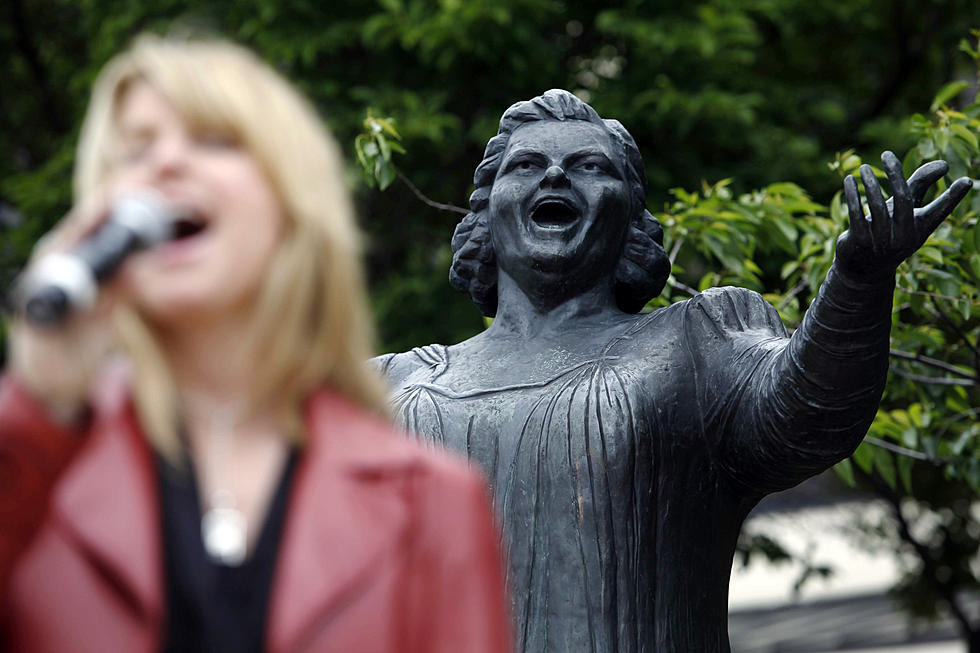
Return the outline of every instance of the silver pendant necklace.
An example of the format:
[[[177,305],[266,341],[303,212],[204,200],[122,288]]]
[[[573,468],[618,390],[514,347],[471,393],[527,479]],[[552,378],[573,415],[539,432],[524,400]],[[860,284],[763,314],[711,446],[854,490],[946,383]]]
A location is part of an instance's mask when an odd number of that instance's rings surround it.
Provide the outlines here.
[[[201,525],[202,538],[205,550],[212,559],[227,566],[239,566],[245,560],[247,553],[247,520],[242,512],[236,509],[234,498],[229,491],[219,490],[211,494],[208,508],[202,516]]]
[[[230,459],[231,438],[241,412],[234,405],[212,413],[210,421],[216,464],[212,465],[216,489],[207,497],[205,510],[201,520],[201,529],[202,541],[206,552],[213,560],[227,566],[239,566],[246,560],[248,549],[248,523],[244,513],[237,508],[235,494],[227,487],[223,472]]]

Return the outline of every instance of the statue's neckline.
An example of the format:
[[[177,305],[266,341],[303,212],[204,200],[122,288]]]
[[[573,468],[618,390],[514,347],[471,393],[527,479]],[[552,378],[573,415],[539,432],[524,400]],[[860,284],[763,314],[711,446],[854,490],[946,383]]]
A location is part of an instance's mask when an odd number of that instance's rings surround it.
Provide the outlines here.
[[[611,352],[621,342],[629,339],[645,328],[663,312],[658,310],[626,323],[623,329],[611,336],[595,355],[558,369],[540,378],[526,382],[487,387],[469,387],[461,388],[457,384],[440,382],[440,378],[447,372],[454,357],[453,348],[459,345],[448,346],[436,344],[416,348],[411,351],[429,368],[430,372],[425,381],[413,384],[413,388],[424,388],[437,394],[451,398],[471,398],[479,396],[516,390],[525,390],[545,387],[573,373],[607,362],[616,361],[619,357]]]

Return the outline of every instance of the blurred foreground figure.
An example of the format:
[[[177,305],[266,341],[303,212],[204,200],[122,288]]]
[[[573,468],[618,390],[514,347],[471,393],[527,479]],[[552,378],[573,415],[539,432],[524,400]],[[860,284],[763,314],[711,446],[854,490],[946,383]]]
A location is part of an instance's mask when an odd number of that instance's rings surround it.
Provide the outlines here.
[[[77,207],[39,247],[38,255],[69,251],[101,224],[120,196],[135,189],[151,191],[180,215],[175,240],[132,256],[103,289],[97,305],[59,327],[39,329],[15,318],[10,326],[10,362],[0,384],[0,630],[4,650],[39,652],[417,652],[508,652],[511,636],[495,530],[483,480],[460,463],[398,435],[379,417],[385,401],[382,380],[366,366],[371,332],[362,286],[357,235],[336,147],[310,106],[281,77],[245,50],[228,43],[141,38],[101,72],[82,132],[76,169]]]
[[[399,422],[430,440],[450,445],[486,467],[509,542],[509,570],[519,650],[524,652],[727,653],[727,592],[734,548],[743,518],[765,494],[789,487],[845,458],[859,443],[873,418],[885,382],[895,268],[913,253],[966,193],[971,182],[962,178],[930,206],[918,208],[926,191],[948,169],[942,161],[922,166],[907,183],[893,154],[882,157],[895,198],[887,206],[869,168],[862,169],[871,215],[864,217],[853,178],[845,184],[852,228],[838,240],[836,260],[800,328],[789,338],[776,311],[754,291],[723,287],[648,314],[635,314],[662,290],[670,270],[659,223],[646,209],[644,165],[631,135],[615,120],[602,120],[592,108],[561,90],[509,107],[475,174],[471,210],[454,233],[451,281],[495,321],[485,332],[454,346],[434,345],[378,359],[396,389],[393,398]]]

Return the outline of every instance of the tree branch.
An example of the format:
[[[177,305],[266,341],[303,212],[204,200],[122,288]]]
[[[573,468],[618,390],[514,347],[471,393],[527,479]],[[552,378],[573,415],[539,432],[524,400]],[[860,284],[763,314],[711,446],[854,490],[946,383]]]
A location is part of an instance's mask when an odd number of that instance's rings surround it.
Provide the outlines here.
[[[959,413],[950,418],[943,427],[936,435],[937,442],[943,439],[946,433],[951,429],[952,425],[961,420],[975,417],[980,415],[980,408],[973,408]]]
[[[441,203],[431,200],[418,189],[401,171],[396,168],[395,171],[398,178],[407,185],[412,192],[419,200],[428,205],[439,210],[448,211],[466,215],[470,212],[466,209],[455,205]]]
[[[672,266],[675,261],[680,249],[685,242],[685,238],[679,238],[674,244],[668,257]]]
[[[937,385],[950,385],[972,387],[980,385],[977,380],[965,379],[954,379],[946,377],[934,377],[910,373],[895,367],[890,367],[889,370],[893,373],[901,377],[918,382]]]
[[[953,321],[945,311],[941,307],[934,297],[930,297],[934,310],[933,315],[943,320],[959,337],[974,355],[974,366],[980,369],[980,350],[975,343],[971,342],[968,336],[960,327],[957,323]]]
[[[889,354],[897,358],[913,361],[927,365],[976,381],[980,381],[980,376],[974,373],[967,372],[960,369],[955,366],[936,359],[917,354],[906,352],[900,350],[890,349]]]
[[[691,287],[681,282],[668,278],[668,284],[675,288],[686,292],[692,296],[696,296],[700,293]]]
[[[777,310],[781,310],[795,297],[804,290],[810,286],[806,279],[801,279],[795,287],[789,291],[789,292],[783,299],[777,307]]]
[[[910,545],[921,562],[924,576],[940,595],[959,625],[965,638],[971,641],[974,631],[973,625],[957,600],[956,589],[951,582],[940,579],[938,567],[929,548],[913,536],[910,526],[902,511],[900,497],[878,478],[865,472],[859,468],[855,468],[855,472],[864,478],[873,488],[876,494],[880,496],[889,504],[898,527],[900,537]]]
[[[954,302],[960,301],[961,298],[958,298],[942,294],[929,291],[918,290],[909,288],[903,286],[897,285],[896,289],[901,290],[906,293],[930,298],[934,300],[938,298],[949,301]]]
[[[908,457],[913,459],[938,465],[948,462],[940,458],[935,458],[921,452],[903,447],[871,436],[866,436],[865,441],[873,445],[900,455]]]

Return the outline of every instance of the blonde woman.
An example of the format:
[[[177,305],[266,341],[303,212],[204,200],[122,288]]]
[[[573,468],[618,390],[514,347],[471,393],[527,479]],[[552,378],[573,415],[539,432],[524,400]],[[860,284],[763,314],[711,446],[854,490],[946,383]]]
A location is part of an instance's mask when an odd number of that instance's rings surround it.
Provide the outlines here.
[[[384,387],[364,362],[370,356],[370,328],[358,257],[358,239],[336,147],[307,102],[275,72],[243,48],[216,41],[181,41],[144,36],[102,70],[81,133],[75,179],[77,207],[38,249],[57,252],[71,247],[105,220],[112,204],[128,192],[151,190],[182,215],[178,239],[132,257],[101,294],[98,306],[57,329],[36,329],[16,320],[10,325],[9,365],[0,383],[0,578],[3,644],[12,651],[505,651],[510,639],[494,528],[481,479],[461,465],[398,437],[378,414],[384,413]]]

